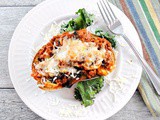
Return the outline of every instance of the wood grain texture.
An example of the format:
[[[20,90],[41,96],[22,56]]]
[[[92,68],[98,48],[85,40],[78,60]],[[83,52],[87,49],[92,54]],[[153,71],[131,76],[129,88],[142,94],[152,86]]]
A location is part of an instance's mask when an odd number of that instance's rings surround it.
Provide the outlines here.
[[[160,120],[159,118],[155,118],[151,116],[151,114],[143,102],[141,97],[138,91],[136,91],[132,98],[123,109],[116,114],[107,120]]]
[[[43,119],[31,111],[21,100],[18,96],[13,87],[12,83],[11,83],[8,71],[8,65],[7,61],[8,57],[8,49],[11,38],[14,31],[14,30],[22,18],[32,7],[33,6],[45,0],[0,0],[0,120],[43,120]],[[149,111],[143,102],[138,92],[136,92],[128,104],[120,111],[108,120],[158,120],[159,118],[156,119],[152,117]],[[115,1],[116,4],[116,0],[112,0],[110,1]],[[13,89],[8,89],[11,88]]]
[[[1,89],[0,92],[0,120],[23,120],[21,119],[26,120],[42,120],[42,118],[41,118],[30,110],[21,100],[16,93],[14,89],[7,89],[9,90],[5,89],[6,90],[2,89]]]
[[[0,7],[0,88],[13,88],[12,84],[10,80],[8,69],[8,50],[10,41],[13,33],[16,27],[22,18],[31,8],[31,7],[13,7]]]
[[[32,6],[36,5],[41,2],[45,0],[0,0],[0,7],[4,7],[9,6],[13,7],[18,6],[22,6],[20,7],[27,6]]]
[[[21,100],[17,95],[14,89],[1,89],[0,92],[0,119],[3,120],[22,120],[20,119],[27,120],[43,120],[43,119],[31,111]],[[151,115],[149,111],[147,109],[142,101],[141,97],[140,97],[138,92],[136,92],[132,98],[126,106],[119,112],[115,115],[112,117],[108,119],[111,120],[155,120]]]

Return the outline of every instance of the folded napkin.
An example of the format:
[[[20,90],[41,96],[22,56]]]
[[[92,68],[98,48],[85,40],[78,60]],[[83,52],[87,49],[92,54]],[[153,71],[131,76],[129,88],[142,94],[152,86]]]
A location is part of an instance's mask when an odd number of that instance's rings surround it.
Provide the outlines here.
[[[160,13],[159,15],[160,7],[160,1],[156,0],[108,0],[122,10],[128,17],[131,21],[139,34],[141,40],[143,51],[144,57],[152,68],[160,75]],[[148,79],[144,72],[143,72],[142,76],[138,89],[146,105],[154,117],[155,116],[160,116],[160,96],[158,95],[157,94],[151,83]]]
[[[160,96],[158,96],[151,83],[147,78],[144,72],[142,75],[142,77],[140,83],[138,87],[138,89],[146,105],[152,114],[152,115],[156,117],[156,116],[160,116]]]

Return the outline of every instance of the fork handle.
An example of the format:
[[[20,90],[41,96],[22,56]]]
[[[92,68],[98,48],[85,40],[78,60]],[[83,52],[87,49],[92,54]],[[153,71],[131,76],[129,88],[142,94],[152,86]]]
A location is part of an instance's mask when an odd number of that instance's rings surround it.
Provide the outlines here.
[[[131,48],[135,54],[136,56],[139,60],[142,66],[149,78],[158,94],[160,95],[160,79],[156,74],[151,68],[143,57],[142,57],[134,46],[129,39],[124,33],[122,36]]]

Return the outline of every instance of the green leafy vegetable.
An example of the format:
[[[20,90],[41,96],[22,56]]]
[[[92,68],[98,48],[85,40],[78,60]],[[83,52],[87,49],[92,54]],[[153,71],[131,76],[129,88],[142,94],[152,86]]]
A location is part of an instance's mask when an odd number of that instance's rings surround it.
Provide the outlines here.
[[[87,11],[83,8],[84,9],[80,9],[75,13],[80,16],[77,17],[77,18],[70,20],[67,24],[63,24],[61,27],[61,33],[69,31],[68,32],[70,32],[70,31],[79,30],[85,28],[91,25],[93,22],[94,15],[92,14],[87,13]]]
[[[100,92],[102,87],[103,87],[104,83],[104,81],[103,77],[100,77],[92,80],[80,82],[78,83],[75,89],[75,97],[78,101],[79,99],[85,107],[92,105],[94,102],[95,95]]]
[[[77,100],[80,100],[85,107],[92,105],[94,102],[95,95],[100,92],[102,87],[103,87],[104,83],[104,81],[103,77],[101,77],[91,80],[81,82],[80,81],[77,85],[75,89],[75,95],[74,95]],[[66,32],[70,32],[75,30],[79,30],[85,28],[86,28],[92,24],[93,22],[94,15],[92,14],[87,13],[87,11],[83,8],[84,9],[80,9],[75,13],[80,16],[76,17],[78,18],[72,19],[67,23],[62,25],[61,26],[61,33]],[[97,33],[97,34],[102,32],[99,31],[95,32]],[[101,37],[102,37],[102,34],[98,35]],[[109,36],[106,37],[109,38]]]
[[[95,32],[96,35],[102,38],[104,38],[108,40],[111,44],[114,49],[116,46],[116,42],[114,38],[115,38],[115,36],[108,33],[109,32],[104,33],[103,30],[101,30],[97,29]]]

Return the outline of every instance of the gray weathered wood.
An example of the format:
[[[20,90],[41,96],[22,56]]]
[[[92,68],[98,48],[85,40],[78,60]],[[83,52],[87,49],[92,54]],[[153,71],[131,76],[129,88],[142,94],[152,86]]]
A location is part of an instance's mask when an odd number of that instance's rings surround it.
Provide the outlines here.
[[[23,120],[21,119],[26,120],[41,120],[43,119],[39,117],[39,116],[34,113],[27,107],[26,106],[17,95],[14,89],[1,89],[0,92],[0,120]]]
[[[42,120],[42,118],[38,116],[29,109],[21,100],[17,95],[14,89],[1,89],[0,92],[0,119],[3,120],[10,120],[15,119],[15,120],[19,119],[28,120]],[[136,92],[132,98],[126,106],[119,112],[115,115],[112,117],[108,119],[110,120],[154,120],[154,119],[151,115],[149,111],[145,106],[138,92]],[[156,119],[158,120],[158,118]]]
[[[149,111],[143,101],[138,91],[136,91],[132,98],[123,109],[116,114],[110,118],[108,119],[111,120],[160,120],[160,118],[156,118],[152,117],[151,113]]]
[[[8,51],[9,45],[12,35],[14,31],[14,30],[20,21],[23,16],[32,8],[30,7],[12,7],[13,8],[7,7],[0,7],[0,88],[8,88],[13,87],[9,77],[8,66],[8,60],[7,62],[8,56]]]
[[[41,2],[45,0],[0,0],[0,6],[31,6],[36,5]]]
[[[7,61],[8,57],[8,49],[10,40],[14,31],[14,30],[21,19],[32,7],[33,6],[45,0],[0,0],[0,120],[14,120],[12,119],[19,120],[43,120],[43,119],[31,111],[21,100],[18,96],[14,89],[10,89],[8,88],[13,88],[13,86],[10,80],[8,69]],[[138,92],[136,92],[128,104],[120,111],[109,119],[110,120],[156,120],[152,117],[149,111],[146,107]],[[160,120],[160,118],[155,119],[158,120]],[[115,0],[110,0],[113,1]]]

